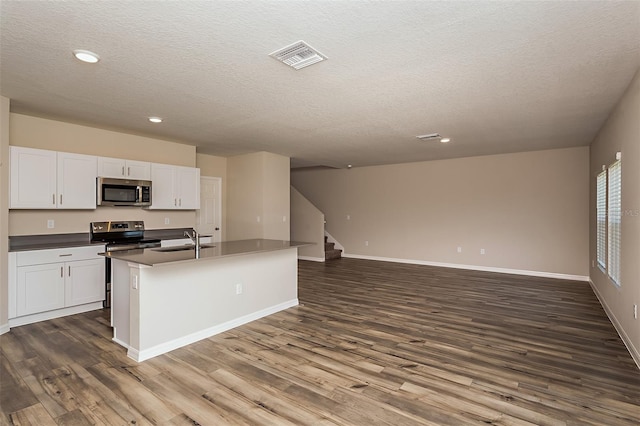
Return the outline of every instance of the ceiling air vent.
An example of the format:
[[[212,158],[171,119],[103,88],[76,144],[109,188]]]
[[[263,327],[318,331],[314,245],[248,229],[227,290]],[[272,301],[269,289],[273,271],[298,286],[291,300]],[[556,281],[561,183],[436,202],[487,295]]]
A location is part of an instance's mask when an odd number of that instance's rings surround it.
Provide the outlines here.
[[[435,139],[439,139],[443,137],[439,135],[441,134],[439,133],[431,133],[427,135],[420,135],[415,137],[417,138],[424,141],[424,140]]]
[[[298,70],[329,58],[324,55],[301,40],[271,53],[269,56],[290,66]]]

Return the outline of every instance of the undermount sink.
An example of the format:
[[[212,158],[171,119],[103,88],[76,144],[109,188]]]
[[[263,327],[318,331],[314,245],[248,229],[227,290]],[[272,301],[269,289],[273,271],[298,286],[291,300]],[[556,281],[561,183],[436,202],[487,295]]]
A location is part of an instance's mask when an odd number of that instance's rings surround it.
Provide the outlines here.
[[[150,249],[154,251],[165,252],[171,252],[180,251],[193,250],[195,249],[195,245],[186,245],[184,246],[177,246],[163,247]],[[215,247],[215,245],[209,244],[201,244],[200,247],[201,249],[206,248],[211,248]]]

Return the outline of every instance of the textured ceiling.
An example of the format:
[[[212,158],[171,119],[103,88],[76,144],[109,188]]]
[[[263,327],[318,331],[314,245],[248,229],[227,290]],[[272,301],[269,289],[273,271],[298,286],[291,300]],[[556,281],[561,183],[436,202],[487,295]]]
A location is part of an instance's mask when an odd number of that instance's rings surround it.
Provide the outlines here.
[[[10,98],[12,111],[152,136],[197,146],[197,152],[226,156],[264,150],[292,157],[292,166],[359,166],[588,145],[640,66],[640,1],[553,2],[287,1],[87,1],[46,2],[1,0],[0,5],[0,87],[2,95]],[[267,54],[301,39],[328,56],[328,60],[297,71],[276,61]],[[90,49],[102,57],[97,66],[80,63],[70,55],[73,49]],[[414,136],[436,132],[453,139],[449,144],[419,141]],[[156,126],[145,119],[153,114],[166,119]]]

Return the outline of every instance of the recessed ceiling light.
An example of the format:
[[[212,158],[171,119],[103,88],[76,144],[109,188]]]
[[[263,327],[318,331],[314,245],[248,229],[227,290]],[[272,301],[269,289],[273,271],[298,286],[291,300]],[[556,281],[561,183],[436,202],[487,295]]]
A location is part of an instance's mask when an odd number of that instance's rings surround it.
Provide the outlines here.
[[[347,168],[351,169],[353,167],[352,164],[348,164],[347,167]]]
[[[440,142],[442,143],[446,143],[450,142],[451,139],[449,138],[441,138]]]
[[[100,57],[96,54],[90,51],[86,50],[74,50],[73,53],[76,58],[81,61],[88,63],[97,63],[100,59]]]
[[[149,117],[148,120],[153,123],[160,123],[164,120],[162,118],[158,117]]]

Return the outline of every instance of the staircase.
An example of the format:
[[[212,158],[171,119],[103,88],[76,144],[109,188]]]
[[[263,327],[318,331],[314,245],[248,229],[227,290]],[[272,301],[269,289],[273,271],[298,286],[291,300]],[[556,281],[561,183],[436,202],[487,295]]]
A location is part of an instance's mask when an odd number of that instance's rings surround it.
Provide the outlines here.
[[[341,257],[342,250],[338,249],[335,249],[335,243],[332,243],[328,242],[328,237],[326,236],[324,237],[325,253],[325,260],[338,259],[342,258]]]

